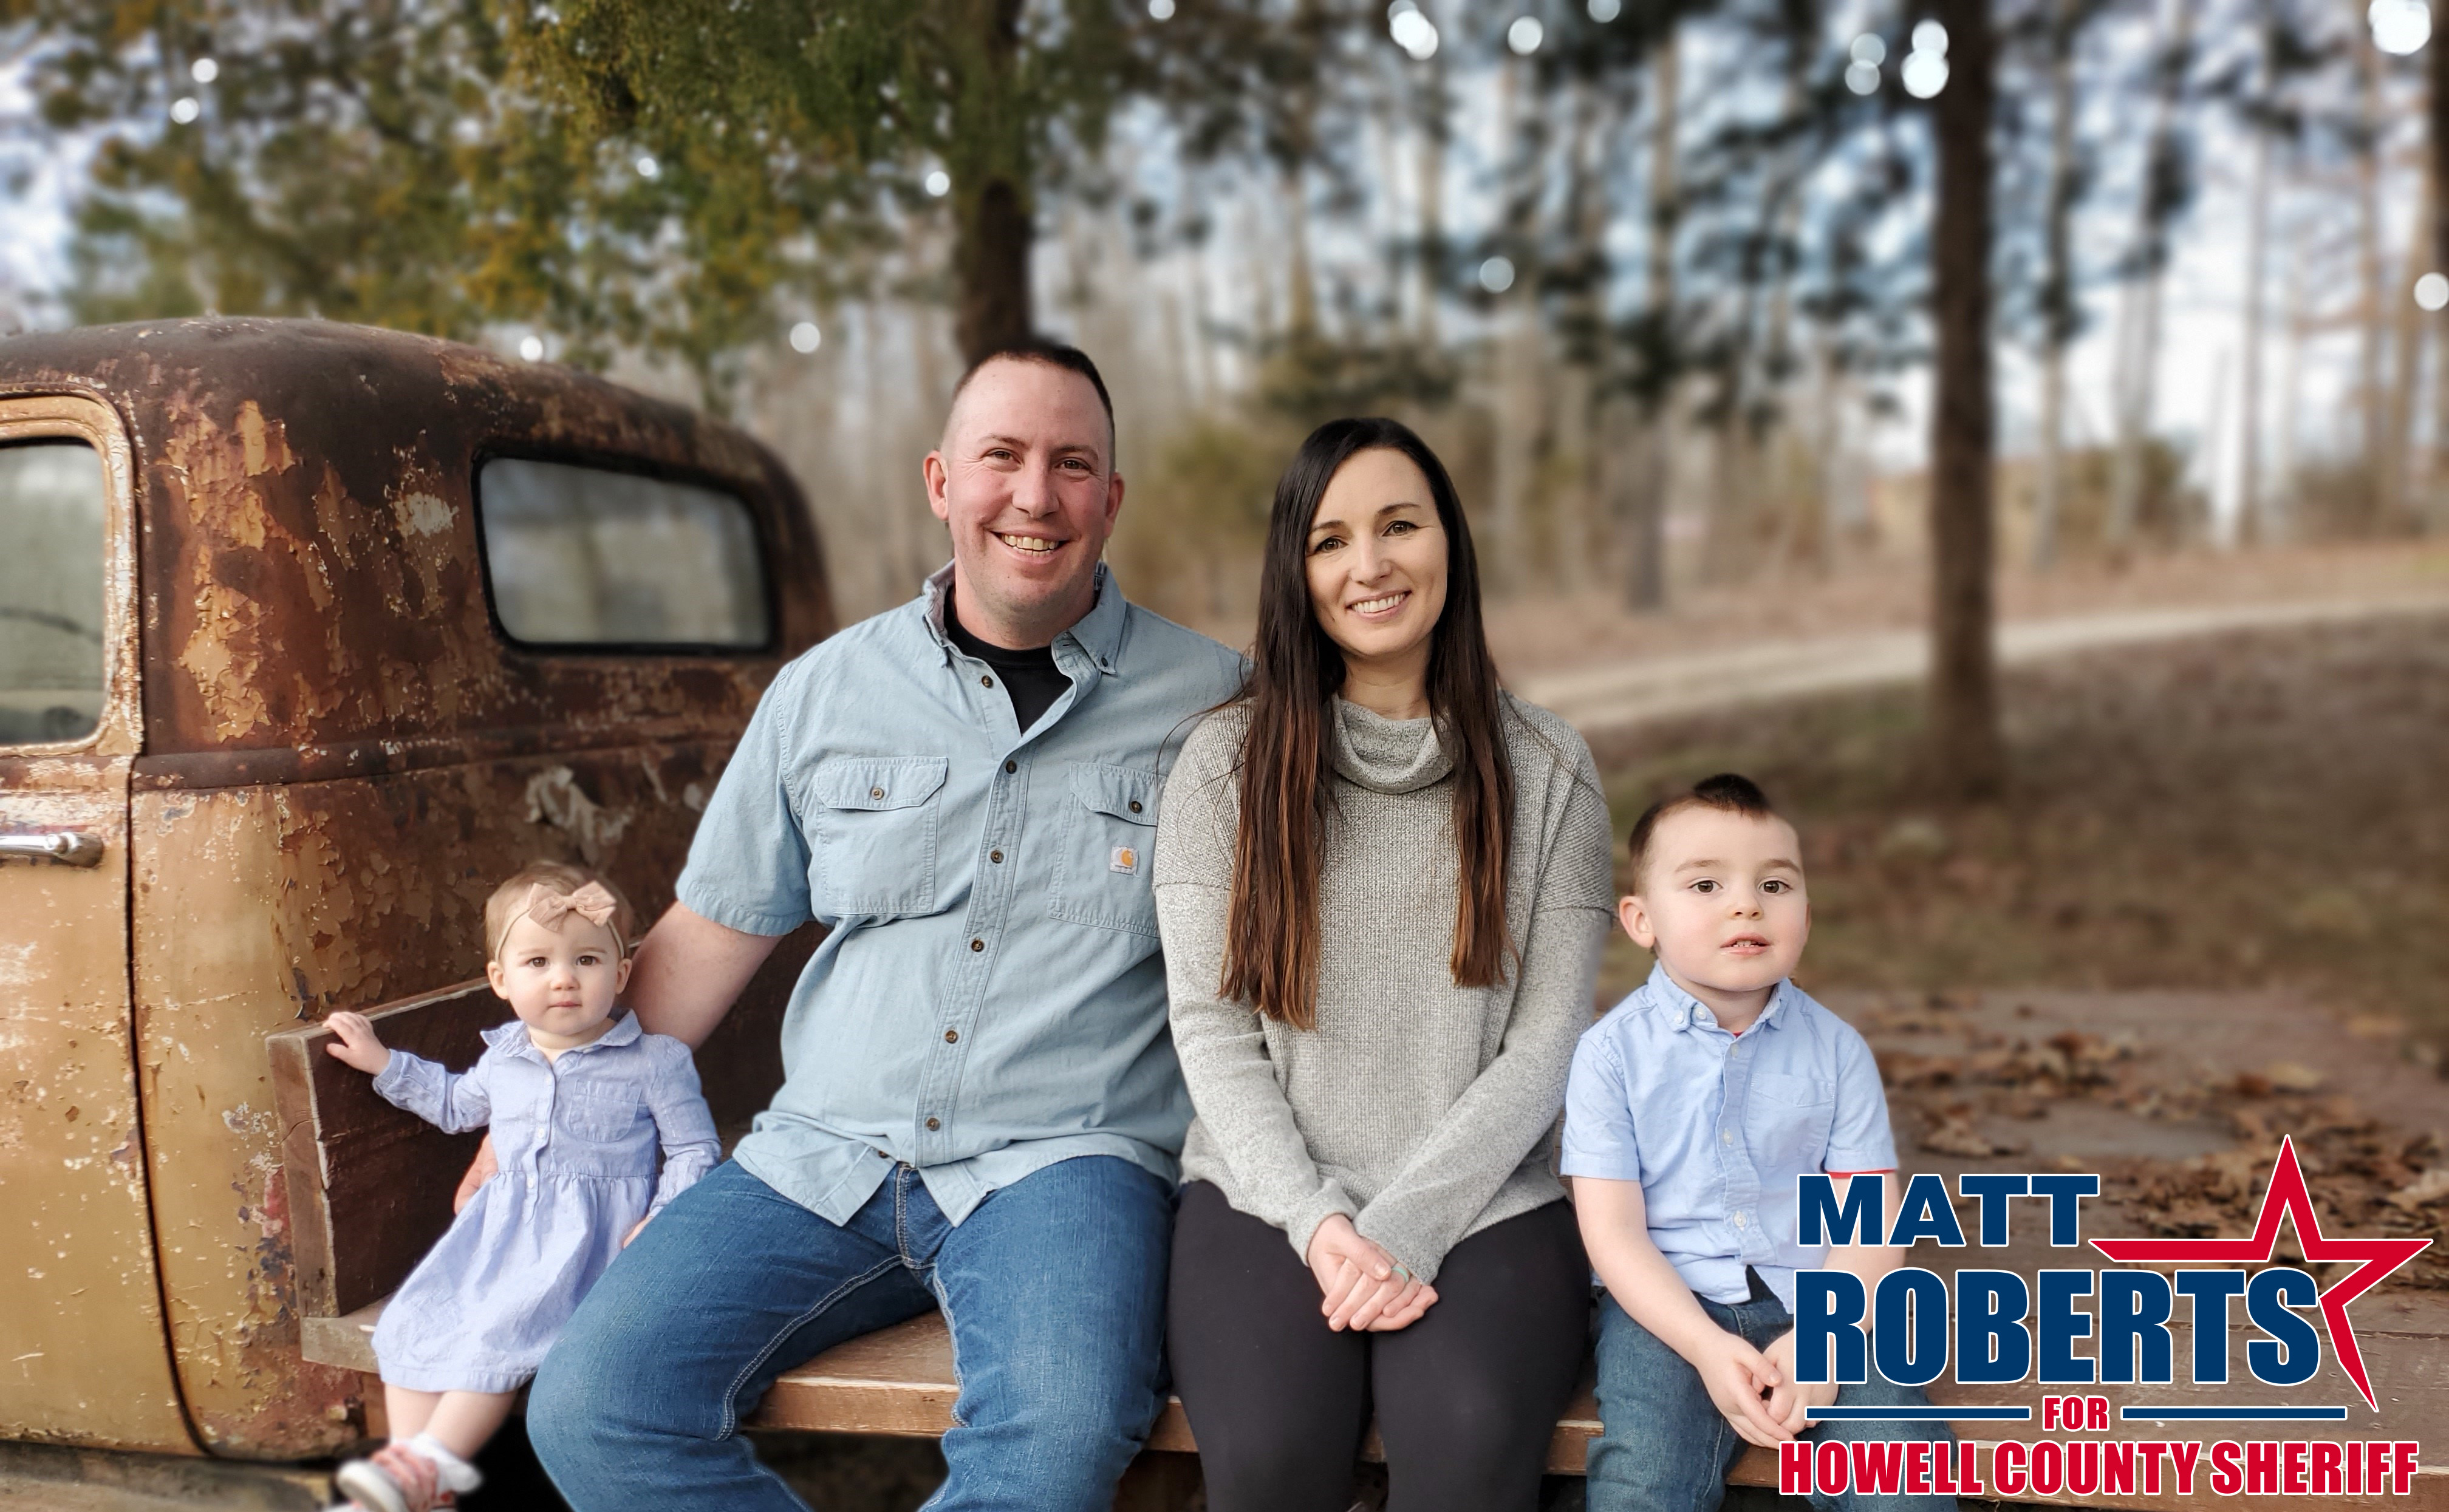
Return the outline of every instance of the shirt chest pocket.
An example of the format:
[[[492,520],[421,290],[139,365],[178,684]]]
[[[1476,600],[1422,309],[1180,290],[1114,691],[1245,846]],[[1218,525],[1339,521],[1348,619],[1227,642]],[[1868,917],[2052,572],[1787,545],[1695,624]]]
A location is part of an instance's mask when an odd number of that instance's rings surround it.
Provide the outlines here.
[[[950,768],[946,758],[836,757],[819,764],[807,779],[814,836],[811,896],[820,916],[889,916],[929,912],[934,907],[940,794]]]
[[[591,1088],[582,1084],[565,1084],[559,1092],[558,1122],[574,1136],[591,1143],[614,1144],[628,1139],[647,1112],[635,1096]]]
[[[1755,1166],[1764,1171],[1818,1171],[1828,1145],[1835,1115],[1835,1082],[1828,1079],[1784,1073],[1759,1073],[1753,1077],[1748,1098],[1746,1126]]]
[[[1057,857],[1058,867],[1050,911],[1055,918],[1100,928],[1155,936],[1157,928],[1150,875],[1160,778],[1155,772],[1084,762],[1071,771],[1069,800],[1062,804],[1063,830]]]

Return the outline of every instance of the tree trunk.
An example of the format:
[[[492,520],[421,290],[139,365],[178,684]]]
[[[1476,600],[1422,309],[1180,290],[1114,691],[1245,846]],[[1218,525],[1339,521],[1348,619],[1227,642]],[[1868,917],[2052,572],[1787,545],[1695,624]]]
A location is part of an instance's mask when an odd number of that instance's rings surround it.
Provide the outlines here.
[[[2449,7],[2436,11],[2436,33],[2428,48],[2428,104],[2429,170],[2433,186],[2433,231],[2429,270],[2449,277]],[[2434,350],[2435,418],[2431,512],[2426,523],[2428,530],[2449,529],[2449,325],[2438,312],[2430,325]]]
[[[2051,31],[2050,70],[2053,116],[2050,163],[2045,206],[2045,266],[2042,290],[2043,354],[2038,453],[2031,557],[2034,568],[2045,572],[2055,565],[2062,507],[2066,349],[2073,332],[2070,226],[2073,183],[2073,159],[2074,99],[2072,65],[2078,0],[2057,0]]]
[[[2419,495],[2421,476],[2413,447],[2415,415],[2422,367],[2424,327],[2423,313],[2412,297],[2412,285],[2421,273],[2431,240],[2429,222],[2434,219],[2436,187],[2428,171],[2421,176],[2420,195],[2406,255],[2391,301],[2394,317],[2394,367],[2385,406],[2382,464],[2390,506],[2382,526],[2391,533],[2420,528],[2428,512]]]
[[[2005,760],[1999,723],[1994,640],[1994,396],[1990,342],[1995,38],[1987,0],[1937,0],[1931,11],[1948,29],[1950,77],[1933,110],[1938,145],[1937,207],[1932,240],[1935,354],[1930,514],[1933,582],[1931,717],[1936,776],[1942,788],[1967,799],[1996,795],[2003,787]]]
[[[2271,133],[2267,125],[2257,125],[2250,182],[2246,254],[2247,273],[2243,313],[2242,361],[2237,434],[2239,479],[2235,519],[2230,522],[2223,544],[2233,544],[2242,536],[2267,545],[2277,540],[2261,480],[2262,379]]]
[[[1033,331],[1030,264],[1034,235],[1030,139],[1016,95],[1022,0],[968,0],[957,67],[962,76],[947,155],[954,181],[956,229],[954,258],[955,287],[955,333],[966,363],[999,347],[1030,336]]]
[[[2189,57],[2194,15],[2193,0],[2165,0],[2158,42],[2160,76],[2147,154],[2134,252],[2139,266],[2130,275],[2129,302],[2119,352],[2117,447],[2106,534],[2111,548],[2123,551],[2139,524],[2144,490],[2149,481],[2146,455],[2154,417],[2161,323],[2161,297],[2168,226],[2173,215],[2176,181],[2177,116]]]
[[[2382,56],[2363,19],[2363,6],[2352,6],[2361,86],[2357,128],[2353,137],[2358,200],[2358,253],[2363,293],[2359,349],[2359,391],[2360,436],[2368,492],[2365,523],[2368,528],[2382,526],[2394,510],[2392,471],[2386,445],[2386,401],[2383,371],[2388,332],[2381,218],[2381,136],[2385,127],[2380,101]]]
[[[1657,43],[1652,70],[1651,148],[1646,306],[1657,344],[1647,357],[1650,360],[1679,361],[1664,349],[1672,329],[1676,285],[1674,250],[1680,194],[1676,130],[1679,121],[1680,67],[1678,35],[1671,22]],[[1626,596],[1629,606],[1641,611],[1656,610],[1665,603],[1666,513],[1671,476],[1670,427],[1675,416],[1675,384],[1655,385],[1638,444],[1640,467],[1625,501]]]

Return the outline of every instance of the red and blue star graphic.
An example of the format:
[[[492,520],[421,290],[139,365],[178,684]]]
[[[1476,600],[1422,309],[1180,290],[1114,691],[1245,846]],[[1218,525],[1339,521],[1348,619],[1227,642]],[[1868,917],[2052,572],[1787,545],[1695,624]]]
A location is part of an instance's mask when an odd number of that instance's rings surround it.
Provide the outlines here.
[[[2346,1310],[2349,1304],[2432,1244],[2429,1238],[2333,1238],[2324,1235],[2291,1139],[2284,1139],[2250,1239],[2173,1239],[2162,1238],[2095,1239],[2092,1246],[2114,1262],[2147,1264],[2167,1263],[2214,1265],[2266,1264],[2273,1258],[2282,1215],[2292,1217],[2305,1262],[2353,1261],[2358,1267],[2320,1294],[2319,1303],[2333,1356],[2371,1407],[2378,1405]]]

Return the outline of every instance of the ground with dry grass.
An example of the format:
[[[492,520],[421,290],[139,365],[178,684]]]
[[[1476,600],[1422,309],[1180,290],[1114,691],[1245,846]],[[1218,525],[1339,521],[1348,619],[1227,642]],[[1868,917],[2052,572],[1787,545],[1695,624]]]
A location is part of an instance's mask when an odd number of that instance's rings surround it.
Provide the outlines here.
[[[2407,1054],[2437,1056],[2449,1029],[2449,617],[2403,617],[2357,624],[2234,635],[2066,660],[2010,676],[2004,689],[2013,784],[2001,802],[1967,808],[1938,805],[1921,748],[1919,693],[1899,690],[1722,714],[1601,737],[1596,749],[1621,832],[1649,799],[1717,770],[1741,770],[1760,780],[1802,826],[1816,925],[1803,977],[1813,986],[1948,989],[1990,986],[2292,988],[2365,1018],[2407,1025]],[[1622,991],[1647,967],[1639,953],[1623,942],[1610,953],[1605,986]]]

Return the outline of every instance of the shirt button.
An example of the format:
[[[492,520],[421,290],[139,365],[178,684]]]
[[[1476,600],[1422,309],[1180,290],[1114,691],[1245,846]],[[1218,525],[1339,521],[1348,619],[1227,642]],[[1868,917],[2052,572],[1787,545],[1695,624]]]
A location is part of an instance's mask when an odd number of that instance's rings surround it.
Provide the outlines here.
[[[872,787],[869,793],[871,800],[882,800],[885,796],[885,791],[879,787]]]
[[[1733,1215],[1733,1222],[1736,1227],[1741,1228],[1745,1227],[1746,1223],[1745,1215],[1740,1212]]]
[[[925,1121],[925,1127],[931,1131],[937,1131],[941,1128],[940,1120],[935,1117],[929,1117]]]
[[[960,1037],[957,1029],[947,1029],[943,1036],[944,1042],[949,1044],[957,1043]]]
[[[991,851],[990,856],[991,862],[994,864],[1002,864],[1004,857],[1003,852],[999,850]]]
[[[980,680],[982,687],[991,688],[993,686],[993,679],[990,676],[982,676]]]
[[[986,947],[983,940],[979,938],[974,938],[970,944],[971,949],[974,952],[981,952]]]
[[[1004,769],[1005,773],[1010,774],[1016,772],[1016,760],[1008,759],[1004,764]]]
[[[1143,804],[1138,800],[1130,800],[1128,804],[1129,813],[1137,813],[1143,812]]]
[[[1734,1136],[1731,1130],[1722,1131],[1722,1143],[1732,1144]]]

